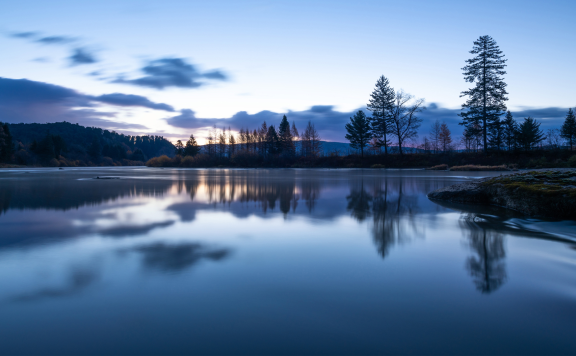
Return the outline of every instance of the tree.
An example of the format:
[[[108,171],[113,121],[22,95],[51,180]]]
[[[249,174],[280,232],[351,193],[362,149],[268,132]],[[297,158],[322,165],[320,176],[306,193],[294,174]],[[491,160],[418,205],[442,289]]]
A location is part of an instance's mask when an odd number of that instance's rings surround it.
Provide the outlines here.
[[[499,152],[504,143],[503,138],[503,131],[504,127],[503,122],[499,119],[496,120],[489,125],[488,135],[489,133],[489,146]]]
[[[284,155],[290,157],[294,156],[295,150],[292,133],[290,127],[290,125],[287,119],[286,115],[284,115],[282,120],[279,126],[278,134],[279,144],[279,152]]]
[[[354,116],[350,118],[350,122],[345,125],[345,127],[348,133],[345,136],[346,139],[350,141],[350,146],[355,149],[359,149],[361,151],[361,155],[363,158],[364,148],[368,143],[372,137],[372,131],[371,126],[369,120],[361,109]]]
[[[546,138],[543,133],[540,129],[540,124],[534,119],[530,117],[524,119],[524,122],[520,124],[519,129],[519,141],[526,151],[533,149],[537,144],[541,142]]]
[[[573,148],[573,144],[576,139],[576,118],[571,107],[568,112],[564,123],[561,128],[561,137],[567,140],[569,144],[571,151]]]
[[[371,94],[371,97],[367,106],[367,109],[372,112],[371,124],[374,136],[378,138],[380,143],[385,149],[385,154],[388,154],[388,147],[389,143],[388,138],[391,128],[390,114],[395,102],[396,96],[393,88],[390,87],[388,79],[382,75],[377,81],[375,89]]]
[[[444,121],[441,125],[439,137],[439,145],[442,149],[442,151],[446,152],[450,150],[452,141],[451,134],[450,130],[445,122]]]
[[[500,117],[506,109],[505,101],[508,100],[506,88],[507,84],[504,81],[502,77],[506,72],[504,69],[507,61],[494,40],[489,36],[482,36],[474,42],[474,46],[470,53],[476,55],[475,57],[466,61],[467,65],[463,68],[465,81],[471,83],[477,83],[474,87],[462,92],[460,97],[467,96],[467,100],[462,106],[462,112],[459,114],[463,120],[461,124],[470,127],[475,125],[479,125],[482,131],[483,145],[484,152],[487,153],[488,147],[488,127]]]
[[[512,149],[516,148],[517,144],[518,130],[518,125],[514,119],[510,111],[507,111],[505,118],[502,123],[502,138],[504,143],[507,147],[508,151]]]
[[[389,132],[397,138],[398,147],[400,155],[403,155],[402,147],[404,142],[417,136],[417,129],[419,128],[422,120],[415,115],[426,107],[423,107],[424,99],[418,99],[411,103],[410,102],[413,98],[413,96],[402,91],[396,91],[395,98],[389,114]]]
[[[430,135],[430,139],[431,147],[435,154],[439,150],[440,144],[441,124],[439,120],[436,120],[436,121],[432,123],[431,129],[429,135]]]
[[[97,160],[100,158],[102,149],[100,142],[97,136],[93,136],[92,142],[88,149],[87,153],[92,159]],[[51,150],[53,151],[53,143],[51,144],[52,148]]]
[[[561,144],[561,131],[558,129],[548,129],[546,134],[546,138],[547,144],[548,145],[550,149],[556,149],[560,148]]]
[[[200,150],[200,148],[197,143],[192,133],[188,141],[187,141],[185,146],[183,150],[183,155],[186,156],[192,156],[192,157],[198,154]]]
[[[184,146],[181,140],[177,140],[177,141],[175,145],[175,154],[178,155],[183,155],[184,147]]]
[[[300,137],[299,133],[295,125],[295,122],[293,121],[291,129],[291,132],[293,140],[294,146],[294,151],[296,155],[296,141],[298,141]]]
[[[234,135],[230,133],[229,136],[229,157],[231,157],[234,155],[236,148],[236,140]],[[231,132],[230,129],[229,127],[229,132]]]
[[[319,135],[311,121],[309,121],[305,130],[302,136],[302,152],[304,156],[308,156],[315,157],[319,155],[321,150],[322,145],[320,139]]]
[[[267,154],[272,156],[277,154],[279,152],[280,148],[280,142],[279,137],[275,129],[274,125],[270,125],[268,128],[265,138],[265,145],[266,151],[262,152],[265,156]]]
[[[0,161],[6,162],[10,160],[14,149],[13,141],[8,124],[0,122]]]

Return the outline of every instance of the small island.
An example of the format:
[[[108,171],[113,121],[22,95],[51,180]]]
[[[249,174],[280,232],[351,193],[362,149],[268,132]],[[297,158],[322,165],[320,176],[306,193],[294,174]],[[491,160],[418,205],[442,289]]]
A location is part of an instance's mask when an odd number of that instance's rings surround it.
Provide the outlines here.
[[[576,170],[565,169],[558,170],[532,171],[480,179],[470,182],[444,187],[428,194],[428,199],[462,203],[466,203],[498,206],[518,211],[532,217],[576,220]]]

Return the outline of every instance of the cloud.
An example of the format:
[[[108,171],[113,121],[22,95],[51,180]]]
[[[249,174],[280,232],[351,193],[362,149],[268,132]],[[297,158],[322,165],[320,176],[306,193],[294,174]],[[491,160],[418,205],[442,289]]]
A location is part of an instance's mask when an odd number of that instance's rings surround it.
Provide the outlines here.
[[[152,109],[173,112],[175,111],[173,107],[167,104],[161,103],[155,103],[151,101],[145,97],[136,95],[129,94],[115,93],[107,94],[95,97],[92,96],[93,100],[113,105],[122,106],[136,106],[150,108]]]
[[[72,43],[72,42],[76,41],[76,39],[71,37],[65,36],[46,36],[48,37],[43,37],[35,40],[35,42],[43,44],[52,45],[56,45]]]
[[[187,109],[181,110],[180,114],[166,119],[167,124],[176,127],[190,129],[197,129],[211,127],[215,125],[219,128],[225,128],[230,127],[235,130],[242,128],[254,129],[259,127],[265,121],[270,125],[278,126],[284,114],[286,115],[290,123],[294,122],[300,131],[304,129],[308,121],[312,122],[323,140],[341,142],[345,142],[345,125],[357,110],[364,110],[369,117],[370,113],[365,107],[356,109],[348,112],[335,110],[335,106],[327,105],[316,105],[307,110],[299,111],[290,111],[283,113],[278,113],[270,111],[263,111],[253,114],[242,111],[238,112],[229,118],[198,118],[193,110]],[[447,123],[454,137],[461,135],[464,126],[458,125],[462,120],[458,115],[461,111],[457,109],[444,108],[435,103],[429,103],[426,109],[418,115],[423,121],[419,131],[421,136],[426,135],[430,128],[432,122],[439,120]],[[524,108],[512,112],[518,122],[524,117],[531,116],[542,122],[542,129],[557,128],[561,126],[568,108],[548,107],[550,108]]]
[[[89,52],[86,48],[75,48],[72,53],[70,57],[67,58],[70,60],[70,65],[74,66],[75,65],[79,65],[96,63],[98,61],[94,55],[94,54]]]
[[[37,37],[39,34],[38,32],[30,31],[28,32],[18,32],[12,33],[11,32],[10,37],[16,38],[29,39]]]
[[[100,103],[117,106],[131,107],[135,106],[167,111],[175,111],[172,107],[166,104],[153,102],[142,96],[118,93],[108,94],[97,96],[91,96],[80,93],[72,89],[52,84],[24,79],[0,78],[0,119],[5,122],[15,123],[50,122],[67,121],[73,123],[77,123],[88,126],[94,126],[112,129],[147,129],[145,125],[120,122],[114,120],[116,113],[95,110],[95,106]]]
[[[120,77],[112,81],[114,83],[120,83],[133,85],[153,88],[161,90],[168,87],[191,88],[197,88],[206,84],[206,80],[217,80],[224,81],[228,79],[227,75],[221,71],[215,70],[205,72],[201,72],[193,65],[180,58],[163,58],[147,62],[149,63],[140,70],[146,75],[142,77],[134,79],[126,79]]]
[[[172,117],[166,119],[167,123],[172,126],[182,128],[195,129],[209,127],[215,125],[220,128],[229,126],[233,129],[247,128],[252,129],[259,127],[265,121],[270,125],[274,125],[277,127],[281,120],[283,115],[287,116],[290,123],[294,122],[299,130],[303,131],[309,120],[315,125],[315,127],[320,133],[323,140],[336,141],[344,142],[345,131],[344,126],[354,114],[357,110],[346,112],[334,110],[334,106],[322,105],[312,106],[309,110],[299,111],[289,111],[285,113],[278,113],[266,110],[253,114],[249,114],[244,111],[238,112],[229,118],[221,119],[197,118],[193,110],[187,109],[181,110],[180,115]]]

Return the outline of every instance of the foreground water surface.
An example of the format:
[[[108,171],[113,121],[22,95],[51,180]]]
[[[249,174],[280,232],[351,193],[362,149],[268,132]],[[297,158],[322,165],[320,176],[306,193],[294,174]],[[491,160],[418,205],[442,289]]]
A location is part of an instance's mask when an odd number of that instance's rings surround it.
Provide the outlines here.
[[[194,170],[135,168],[88,168],[80,169],[23,169],[0,171],[0,354],[463,354],[576,354],[576,226],[574,222],[542,221],[495,208],[439,204],[426,199],[426,193],[444,186],[495,173],[434,172],[414,170]]]

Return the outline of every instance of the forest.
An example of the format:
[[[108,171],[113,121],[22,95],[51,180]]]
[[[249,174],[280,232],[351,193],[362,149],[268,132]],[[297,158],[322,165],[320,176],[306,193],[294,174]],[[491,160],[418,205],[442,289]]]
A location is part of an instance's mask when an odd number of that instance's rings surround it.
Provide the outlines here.
[[[87,127],[66,122],[41,124],[36,123],[26,124],[16,124],[0,123],[0,163],[22,166],[50,166],[55,167],[143,165],[148,159],[165,154],[173,155],[174,145],[161,136],[132,136],[93,127]]]

